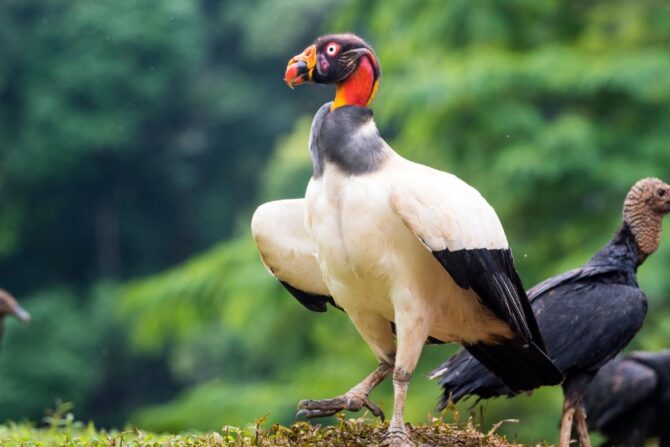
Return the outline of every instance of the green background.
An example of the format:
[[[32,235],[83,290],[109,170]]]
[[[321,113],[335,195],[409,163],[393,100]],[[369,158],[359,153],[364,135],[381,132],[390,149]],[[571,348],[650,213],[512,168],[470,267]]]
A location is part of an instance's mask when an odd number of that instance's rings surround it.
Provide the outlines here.
[[[157,431],[206,430],[250,422],[269,413],[269,422],[292,422],[297,400],[339,395],[375,367],[374,358],[342,312],[307,312],[264,271],[249,235],[249,219],[255,207],[266,200],[301,196],[312,171],[306,144],[312,114],[335,93],[332,87],[303,86],[292,92],[281,82],[287,60],[323,32],[354,31],[372,43],[382,64],[382,82],[372,107],[381,133],[401,155],[456,174],[480,190],[500,215],[526,287],[586,261],[618,228],[625,191],[639,178],[653,175],[670,181],[670,5],[665,1],[451,0],[447,1],[223,0],[4,0],[0,6],[0,285],[12,291],[34,316],[29,328],[9,320],[0,356],[0,420],[40,420],[57,398],[74,403],[76,417],[107,427],[131,424]],[[543,388],[530,397],[497,400],[469,409],[473,402],[459,406],[461,419],[472,413],[487,426],[501,419],[519,418],[500,429],[521,441],[556,440],[561,390]],[[670,242],[666,241],[640,270],[639,281],[650,300],[649,316],[631,348],[660,349],[669,346]],[[420,423],[434,414],[440,389],[423,376],[455,351],[455,346],[427,347],[410,387],[407,420]],[[392,404],[389,382],[372,395],[388,410]]]

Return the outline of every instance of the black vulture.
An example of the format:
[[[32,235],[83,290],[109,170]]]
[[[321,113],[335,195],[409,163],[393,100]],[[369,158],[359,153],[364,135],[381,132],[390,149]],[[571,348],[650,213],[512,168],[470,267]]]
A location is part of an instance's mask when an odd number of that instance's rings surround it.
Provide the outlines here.
[[[582,400],[591,381],[600,368],[620,352],[640,329],[647,311],[646,295],[639,289],[636,277],[637,268],[659,247],[662,219],[670,210],[670,186],[657,178],[646,178],[635,183],[626,196],[623,208],[623,224],[607,245],[581,267],[548,279],[529,290],[528,294],[541,331],[547,343],[550,357],[566,376],[563,386],[564,402],[560,438],[560,447],[568,447],[574,418],[581,445],[590,446]],[[450,399],[457,401],[471,394],[484,399],[503,395],[510,396],[518,394],[507,387],[467,352],[463,351],[449,359],[431,374],[431,378],[438,378],[444,389],[441,407]]]
[[[382,411],[367,398],[371,390],[393,371],[394,408],[386,443],[403,447],[409,443],[403,415],[409,380],[426,341],[461,342],[517,392],[542,385],[560,383],[564,377],[546,355],[545,346],[513,262],[511,251],[496,213],[479,192],[455,176],[408,161],[396,153],[380,135],[368,107],[379,84],[380,67],[372,48],[357,36],[346,34],[320,37],[301,54],[290,59],[284,79],[290,87],[309,81],[336,84],[335,100],[322,106],[313,120],[309,145],[314,169],[304,200],[283,200],[260,206],[252,218],[252,231],[261,256],[270,272],[307,308],[322,312],[330,302],[345,311],[380,363],[376,370],[345,394],[333,399],[300,401],[298,415],[310,418],[330,415],[345,409],[356,411],[365,406],[380,417]]]
[[[617,445],[641,447],[648,438],[659,437],[660,447],[670,447],[670,351],[662,352],[634,352],[627,355],[618,357],[602,367],[591,384],[583,401],[589,418],[589,429],[599,431],[607,437],[606,445]]]

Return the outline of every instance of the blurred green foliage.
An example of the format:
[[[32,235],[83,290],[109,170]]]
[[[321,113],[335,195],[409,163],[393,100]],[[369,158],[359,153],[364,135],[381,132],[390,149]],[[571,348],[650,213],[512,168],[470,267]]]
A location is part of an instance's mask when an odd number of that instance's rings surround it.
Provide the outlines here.
[[[333,94],[332,89],[306,86],[290,92],[281,81],[286,61],[321,32],[354,31],[371,41],[381,62],[384,75],[373,107],[379,128],[394,148],[406,157],[454,173],[479,189],[496,209],[506,229],[526,286],[584,262],[617,230],[623,196],[635,180],[650,175],[670,180],[670,7],[662,0],[569,2],[555,0],[337,1],[132,0],[119,4],[110,1],[10,0],[0,3],[0,99],[0,269],[2,286],[15,292],[35,317],[30,329],[10,323],[0,358],[0,418],[36,420],[56,396],[76,402],[75,412],[117,426],[128,420],[150,430],[218,429],[225,424],[245,425],[268,413],[270,422],[292,422],[297,400],[340,395],[372,369],[375,360],[344,314],[334,309],[322,315],[307,312],[264,270],[248,232],[250,213],[259,202],[302,195],[312,170],[306,145],[312,114]],[[483,403],[485,424],[516,417],[521,423],[503,425],[502,431],[523,441],[556,438],[561,391],[543,388],[531,396]],[[649,319],[632,346],[647,349],[667,348],[670,244],[667,240],[640,270],[639,281],[651,300]],[[422,376],[455,350],[456,346],[427,347],[410,388],[407,413],[410,421],[427,421],[440,390]],[[372,396],[390,410],[392,389],[387,382]],[[469,404],[458,407],[467,415]]]
[[[131,445],[137,447],[173,446],[182,447],[272,447],[278,446],[309,447],[316,445],[324,447],[348,445],[380,445],[387,430],[388,424],[372,424],[362,418],[350,419],[339,417],[336,424],[316,427],[306,422],[299,422],[289,426],[277,425],[267,426],[265,419],[261,418],[243,427],[224,426],[209,433],[159,434],[137,429],[117,430],[97,429],[93,423],[86,425],[75,419],[67,404],[61,404],[47,417],[48,427],[40,429],[28,424],[12,424],[0,427],[0,438],[6,447],[101,447]],[[459,424],[447,424],[437,418],[430,423],[413,427],[413,437],[423,445],[457,445],[465,447],[512,446],[505,438],[493,433],[483,433],[470,421]]]
[[[78,308],[72,294],[65,291],[54,290],[33,296],[30,302],[30,310],[34,321],[29,330],[18,328],[13,323],[9,329],[3,342],[3,356],[6,360],[0,363],[0,380],[2,392],[0,394],[0,419],[4,420],[19,415],[39,414],[45,409],[54,405],[54,396],[78,402],[91,393],[100,375],[100,363],[95,353],[97,338],[90,335],[100,326],[86,309]]]

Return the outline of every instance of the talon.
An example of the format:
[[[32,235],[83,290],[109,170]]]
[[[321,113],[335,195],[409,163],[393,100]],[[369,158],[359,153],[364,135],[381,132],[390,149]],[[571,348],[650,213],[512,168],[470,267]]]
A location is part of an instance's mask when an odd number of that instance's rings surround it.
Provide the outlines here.
[[[338,412],[337,410],[320,410],[316,409],[310,410],[306,409],[302,409],[296,412],[296,418],[300,418],[303,417],[307,419],[311,419],[315,418],[332,416]]]
[[[358,411],[364,406],[371,411],[374,416],[381,418],[382,422],[385,420],[385,416],[380,407],[373,403],[366,397],[344,395],[332,399],[316,400],[301,400],[297,405],[296,418],[304,417],[309,419],[313,418],[331,416],[341,411],[347,410],[354,412]]]
[[[297,407],[299,409],[304,408],[310,405],[311,402],[314,402],[311,400],[302,400],[298,402]]]
[[[366,407],[371,411],[373,415],[380,418],[382,423],[385,421],[385,415],[382,409],[377,405],[368,399],[366,398],[363,402]]]

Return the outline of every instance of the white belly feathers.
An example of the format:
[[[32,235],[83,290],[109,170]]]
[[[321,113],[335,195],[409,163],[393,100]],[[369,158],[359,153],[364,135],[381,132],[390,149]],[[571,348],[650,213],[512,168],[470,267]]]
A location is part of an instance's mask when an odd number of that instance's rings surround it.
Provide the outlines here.
[[[306,193],[306,226],[316,244],[318,261],[325,281],[335,301],[348,313],[373,313],[394,322],[394,295],[412,296],[407,305],[430,312],[432,322],[430,335],[444,342],[457,341],[461,342],[491,340],[510,334],[509,328],[482,306],[474,292],[458,287],[432,254],[409,229],[391,207],[389,194],[392,189],[387,183],[392,178],[387,171],[356,176],[348,176],[332,165],[328,165],[320,178],[311,180]]]

